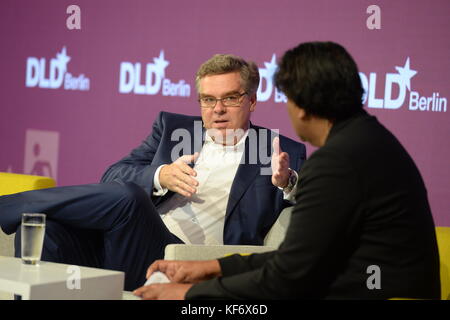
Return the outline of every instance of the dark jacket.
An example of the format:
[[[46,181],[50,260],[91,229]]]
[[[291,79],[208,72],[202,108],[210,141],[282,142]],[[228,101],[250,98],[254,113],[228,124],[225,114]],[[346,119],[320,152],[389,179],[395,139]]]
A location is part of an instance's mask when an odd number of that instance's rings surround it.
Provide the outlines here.
[[[363,111],[352,118],[334,125],[331,130],[324,146],[311,155],[301,170],[295,205],[285,239],[278,251],[244,257],[236,255],[219,260],[224,277],[194,285],[187,293],[187,299],[207,298],[244,299],[385,299],[395,297],[426,298],[440,298],[439,261],[434,225],[423,180],[414,162],[395,137],[374,118]]]

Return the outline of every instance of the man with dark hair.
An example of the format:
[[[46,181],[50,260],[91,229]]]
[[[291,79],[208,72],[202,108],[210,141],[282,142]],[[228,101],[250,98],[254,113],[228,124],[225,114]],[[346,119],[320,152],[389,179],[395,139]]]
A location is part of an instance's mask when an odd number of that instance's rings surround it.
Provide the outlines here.
[[[285,239],[277,251],[247,256],[235,255],[217,260],[201,261],[157,261],[148,268],[147,277],[155,271],[164,272],[173,283],[145,286],[136,290],[135,294],[146,299],[198,299],[202,298],[231,299],[382,299],[397,297],[435,299],[440,297],[439,260],[434,225],[423,180],[412,159],[394,136],[373,117],[363,110],[361,99],[363,92],[355,62],[342,46],[329,42],[303,43],[284,54],[275,77],[276,86],[286,94],[288,113],[298,136],[319,148],[305,163],[300,173],[295,205]],[[380,154],[389,155],[389,159],[380,164]]]
[[[195,78],[201,117],[161,112],[154,123],[152,132],[143,143],[121,160],[111,166],[103,176],[100,184],[69,186],[32,191],[0,197],[0,225],[7,234],[17,231],[15,240],[16,256],[20,256],[20,224],[21,212],[42,212],[47,214],[46,232],[42,260],[125,271],[125,290],[132,290],[145,283],[145,270],[154,260],[163,258],[165,246],[170,243],[204,244],[211,245],[234,244],[263,245],[264,238],[284,208],[292,205],[291,195],[295,192],[296,173],[307,156],[304,145],[251,123],[250,118],[256,107],[259,72],[256,64],[233,55],[223,54],[214,56],[201,65]],[[273,145],[276,152],[270,151]]]

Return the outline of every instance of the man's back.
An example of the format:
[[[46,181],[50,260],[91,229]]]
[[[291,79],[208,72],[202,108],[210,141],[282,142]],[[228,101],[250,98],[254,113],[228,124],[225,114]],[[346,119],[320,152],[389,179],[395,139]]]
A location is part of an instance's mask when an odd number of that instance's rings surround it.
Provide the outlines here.
[[[354,179],[354,188],[342,190],[341,193],[349,193],[353,199],[357,199],[353,213],[348,217],[350,222],[347,231],[342,237],[347,237],[345,252],[350,257],[348,266],[335,266],[345,271],[337,273],[337,277],[330,289],[329,298],[354,297],[359,290],[359,298],[393,297],[439,298],[439,261],[434,226],[424,183],[416,166],[406,151],[392,134],[381,125],[374,117],[362,113],[357,116],[334,126],[324,147],[311,157],[310,161],[314,163],[316,156],[319,162],[335,161],[348,170],[348,179]]]
[[[277,251],[245,257],[237,255],[220,259],[222,278],[213,282],[204,282],[193,287],[186,298],[192,299],[207,297],[221,298],[300,299],[386,299],[396,297],[435,299],[440,297],[439,270],[439,260],[433,223],[422,179],[410,157],[397,141],[376,119],[362,112],[356,116],[334,126],[325,145],[313,153],[300,172],[297,197],[285,239]],[[382,154],[390,158],[381,163]]]

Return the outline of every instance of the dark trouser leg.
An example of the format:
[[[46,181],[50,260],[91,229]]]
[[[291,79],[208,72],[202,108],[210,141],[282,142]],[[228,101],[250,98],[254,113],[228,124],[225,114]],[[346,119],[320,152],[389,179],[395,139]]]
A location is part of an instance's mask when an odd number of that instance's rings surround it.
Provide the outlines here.
[[[0,197],[0,225],[5,233],[9,234],[15,232],[21,221],[21,214],[25,212],[40,212],[47,214],[47,219],[51,219],[75,228],[92,229],[103,231],[111,230],[123,217],[125,208],[129,199],[133,196],[130,192],[130,186],[135,185],[132,183],[113,183],[93,184],[85,185],[60,187],[29,191]]]
[[[125,213],[115,227],[105,233],[104,239],[105,253],[104,268],[116,270],[121,270],[126,272],[125,289],[130,291],[144,285],[146,270],[153,261],[164,258],[164,250],[166,245],[172,243],[183,243],[180,239],[175,236],[167,229],[148,196],[143,189],[134,184],[127,185],[128,200],[124,206]]]
[[[0,224],[5,232],[10,233],[14,232],[20,224],[21,212],[42,212],[47,214],[47,221],[54,221],[60,224],[64,231],[70,233],[73,244],[81,254],[90,250],[85,248],[85,236],[79,234],[78,229],[83,229],[95,230],[103,234],[103,249],[94,256],[103,258],[102,268],[125,271],[125,290],[132,290],[142,285],[145,281],[145,272],[150,263],[163,257],[164,247],[170,243],[182,243],[179,239],[170,233],[161,220],[148,195],[138,186],[133,183],[106,183],[99,184],[53,188],[26,192],[8,196],[0,197]],[[47,238],[43,254],[44,258],[67,257],[67,246],[71,243],[60,244],[64,237],[60,235]],[[90,259],[89,254],[82,259],[95,263],[95,259]],[[56,246],[60,252],[46,252],[53,247],[54,251]],[[17,237],[16,245],[18,251],[20,247],[18,243],[21,237]],[[77,260],[74,264],[79,264],[83,261]],[[54,261],[65,263],[65,261]]]

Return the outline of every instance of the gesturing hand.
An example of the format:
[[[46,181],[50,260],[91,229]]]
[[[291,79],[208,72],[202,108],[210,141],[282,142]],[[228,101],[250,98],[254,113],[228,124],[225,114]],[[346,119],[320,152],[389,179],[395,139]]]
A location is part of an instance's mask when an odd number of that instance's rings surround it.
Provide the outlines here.
[[[276,186],[281,188],[285,188],[288,184],[289,180],[289,165],[290,161],[289,158],[289,154],[281,150],[279,141],[279,137],[275,137],[273,141],[273,146],[274,152],[272,155],[271,163],[272,171],[272,184]]]
[[[189,166],[188,163],[192,163],[196,161],[199,155],[197,152],[193,155],[186,155],[182,156],[172,163],[173,164],[163,166],[160,171],[159,176],[159,181],[161,186],[170,190],[178,193],[186,197],[190,197],[197,191],[198,181],[192,177],[194,177],[197,175],[196,171]]]

